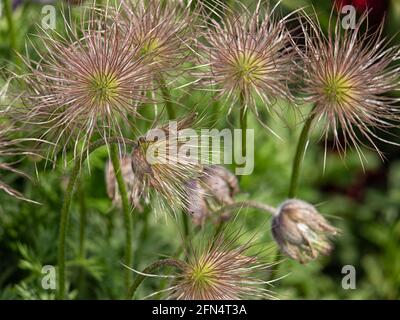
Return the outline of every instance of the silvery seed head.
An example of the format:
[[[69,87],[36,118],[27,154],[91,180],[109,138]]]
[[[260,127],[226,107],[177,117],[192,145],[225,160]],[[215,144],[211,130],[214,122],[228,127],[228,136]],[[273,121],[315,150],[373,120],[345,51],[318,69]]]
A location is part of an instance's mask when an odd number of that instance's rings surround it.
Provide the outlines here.
[[[181,266],[179,271],[175,274],[175,278],[170,287],[167,291],[169,298],[181,300],[228,300],[251,299],[274,299],[273,293],[265,287],[268,282],[263,280],[263,277],[269,273],[270,265],[266,263],[261,262],[262,258],[249,252],[253,244],[249,242],[242,244],[237,243],[239,235],[235,234],[232,238],[232,235],[220,236],[215,237],[210,241],[201,249],[194,249],[187,261],[181,261]]]
[[[289,256],[289,257],[302,263],[306,263],[316,258],[320,255],[327,255],[332,251],[332,246],[329,239],[338,234],[338,229],[334,228],[312,205],[303,201],[295,199],[291,199],[282,203],[272,221],[272,233],[275,240],[279,246],[282,252]]]
[[[138,139],[137,143],[132,152],[131,158],[132,168],[135,175],[141,182],[143,187],[143,196],[146,201],[150,201],[151,194],[158,200],[155,205],[161,205],[161,209],[172,209],[173,212],[187,208],[189,204],[187,182],[193,180],[197,180],[203,171],[203,166],[202,159],[207,159],[209,155],[201,155],[205,148],[199,148],[199,145],[194,144],[187,142],[187,138],[193,137],[197,139],[197,134],[195,130],[196,123],[195,113],[176,121],[171,121],[164,126],[156,127],[150,130]],[[187,150],[196,150],[191,153]]]
[[[28,56],[25,60],[29,73],[21,77],[23,92],[18,94],[15,111],[17,119],[33,137],[50,142],[52,147],[45,148],[49,158],[54,159],[60,151],[65,152],[69,149],[73,150],[75,155],[83,150],[95,137],[106,142],[110,136],[122,136],[122,130],[132,117],[138,116],[137,109],[145,99],[143,92],[152,89],[147,63],[142,59],[135,58],[135,53],[140,49],[133,45],[132,40],[124,36],[120,21],[111,19],[106,13],[97,8],[89,8],[88,14],[82,14],[79,22],[70,23],[65,19],[64,24],[66,35],[62,36],[58,33],[43,31],[39,38],[42,44],[35,49],[41,58],[39,62],[31,61]]]
[[[302,24],[305,37],[305,48],[298,51],[303,61],[300,67],[305,72],[302,74],[303,90],[307,102],[311,103],[313,107],[311,115],[315,118],[315,122],[322,125],[325,139],[332,134],[337,148],[344,153],[349,146],[354,148],[358,153],[362,163],[364,159],[361,147],[373,148],[383,157],[376,143],[380,141],[397,145],[395,142],[387,140],[383,137],[390,128],[398,126],[399,116],[399,110],[398,106],[400,99],[390,94],[400,90],[400,68],[396,62],[400,59],[400,46],[391,46],[388,40],[383,35],[383,23],[372,34],[363,30],[365,26],[368,30],[367,12],[359,18],[354,29],[350,28],[343,30],[341,20],[337,19],[335,27],[329,29],[327,37],[323,32],[319,23],[306,16],[306,23]]]
[[[127,35],[132,41],[134,46],[140,48],[137,52],[138,58],[145,56],[153,73],[153,77],[157,80],[161,74],[163,78],[168,74],[176,74],[181,73],[186,62],[190,61],[192,46],[195,38],[194,31],[196,23],[197,11],[181,5],[172,1],[164,1],[153,0],[145,1],[141,0],[137,1],[125,0],[122,3],[122,8],[119,14],[127,29]]]
[[[292,50],[290,34],[286,27],[286,18],[278,19],[275,10],[265,9],[259,0],[256,10],[252,12],[242,4],[241,13],[228,14],[220,20],[211,19],[210,24],[204,31],[205,44],[200,44],[201,65],[207,66],[208,70],[200,74],[202,81],[211,83],[211,89],[218,92],[218,99],[224,98],[232,107],[237,102],[252,110],[260,120],[256,100],[261,100],[264,106],[268,109],[280,98],[287,100],[293,100],[288,85],[292,78],[294,49]]]

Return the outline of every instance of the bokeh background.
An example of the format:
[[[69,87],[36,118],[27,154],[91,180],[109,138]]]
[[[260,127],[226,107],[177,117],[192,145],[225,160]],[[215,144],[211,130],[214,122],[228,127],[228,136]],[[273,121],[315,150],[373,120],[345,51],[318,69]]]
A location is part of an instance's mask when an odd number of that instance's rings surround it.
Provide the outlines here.
[[[298,299],[400,299],[400,147],[381,145],[386,157],[384,162],[372,151],[364,150],[368,160],[363,171],[356,153],[350,150],[344,160],[334,149],[329,149],[325,171],[323,169],[324,145],[315,135],[312,139],[304,164],[299,197],[313,204],[342,230],[342,234],[335,242],[335,249],[332,255],[304,265],[286,259],[280,264],[278,275],[286,277],[275,283],[275,290],[280,298]],[[11,173],[0,172],[2,179],[42,205],[36,205],[20,202],[0,192],[0,299],[54,299],[54,291],[41,288],[42,265],[56,265],[58,227],[62,196],[69,170],[45,168],[44,163],[27,157],[17,167],[34,177],[34,181],[26,181]],[[72,211],[68,240],[68,278],[70,282],[69,298],[114,299],[123,297],[122,272],[124,231],[122,214],[107,197],[104,179],[104,170],[108,152],[101,148],[90,157],[90,171],[86,168],[81,178],[81,187],[76,193]],[[237,199],[254,199],[277,205],[285,199],[288,187],[291,164],[299,131],[298,119],[288,106],[283,116],[265,117],[266,121],[283,137],[283,141],[273,138],[250,116],[250,127],[255,128],[255,169],[252,175],[242,177],[240,183],[242,192]],[[181,247],[182,240],[179,234],[180,221],[164,215],[157,215],[149,208],[142,214],[136,214],[134,235],[135,269],[141,269],[158,258],[172,255]],[[43,2],[55,3],[57,12],[66,9],[66,2],[50,1],[14,1],[12,16],[15,22],[16,42],[10,43],[7,19],[3,9],[0,19],[0,68],[14,69],[15,56],[12,47],[21,53],[28,51],[34,57],[28,38],[35,42],[36,24],[41,23]],[[361,12],[367,6],[371,8],[370,16],[372,24],[377,23],[386,15],[385,35],[399,44],[400,16],[400,0],[348,0],[336,1],[282,0],[280,9],[284,14],[304,6],[310,10],[313,5],[323,27],[327,27],[332,5],[352,4]],[[255,234],[265,246],[272,259],[275,248],[270,235],[269,217],[262,213],[250,210],[242,210],[235,221],[250,234]],[[176,95],[176,99],[187,106],[207,106],[203,111],[211,117],[219,116],[220,120],[216,126],[221,129],[227,126],[224,112],[208,101],[211,97],[193,89],[192,95]],[[344,290],[341,285],[343,275],[341,271],[344,265],[353,265],[357,273],[356,290]],[[146,280],[139,293],[139,298],[160,289],[160,280]],[[85,211],[87,221],[85,245],[80,244],[80,213]],[[149,123],[137,123],[142,132],[148,127]],[[58,15],[57,24],[62,24],[62,17]],[[253,6],[255,1],[241,1]],[[80,8],[74,7],[72,12],[78,12]],[[1,87],[5,84],[4,79],[0,83]]]

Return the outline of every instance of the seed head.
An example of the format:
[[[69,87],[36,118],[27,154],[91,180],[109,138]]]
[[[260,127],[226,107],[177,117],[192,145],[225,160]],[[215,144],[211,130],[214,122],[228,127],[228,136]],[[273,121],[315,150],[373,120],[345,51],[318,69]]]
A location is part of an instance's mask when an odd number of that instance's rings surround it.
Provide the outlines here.
[[[25,59],[31,73],[23,77],[25,92],[21,97],[22,106],[18,107],[20,120],[37,138],[49,141],[54,145],[50,155],[54,158],[59,150],[65,151],[71,144],[75,153],[80,148],[84,148],[95,135],[107,141],[110,136],[121,136],[122,126],[129,121],[129,117],[137,117],[137,108],[144,98],[143,92],[152,89],[148,69],[141,59],[136,58],[138,50],[129,38],[123,36],[119,20],[110,21],[109,16],[92,7],[89,16],[82,15],[80,26],[64,21],[67,35],[63,37],[55,33],[44,33],[40,38],[42,42],[41,48],[35,48],[42,58],[39,64]]]
[[[332,246],[329,240],[330,237],[338,234],[338,230],[329,224],[323,216],[319,214],[315,207],[303,201],[294,199],[286,200],[279,208],[272,221],[272,233],[275,240],[283,252],[293,259],[302,263],[306,263],[311,260],[315,259],[320,255],[327,255],[332,251]]]
[[[200,45],[202,53],[202,65],[209,65],[210,71],[200,75],[205,80],[209,80],[219,93],[218,98],[224,97],[234,103],[240,100],[258,116],[258,111],[256,107],[256,100],[260,99],[267,108],[276,102],[277,97],[292,100],[288,84],[291,79],[293,52],[290,45],[291,39],[289,32],[285,27],[286,18],[279,20],[275,17],[275,11],[267,9],[264,13],[260,1],[255,11],[251,12],[244,6],[241,14],[234,13],[224,18],[220,21],[212,20],[210,25],[204,33],[206,45]]]
[[[274,298],[271,292],[264,288],[268,282],[261,280],[262,275],[267,273],[270,265],[261,263],[259,256],[249,254],[249,250],[252,246],[251,242],[243,245],[238,244],[236,239],[229,239],[219,236],[209,243],[203,250],[195,251],[188,260],[181,262],[182,267],[171,287],[169,290],[169,297],[173,299],[186,300],[229,300],[265,298]]]
[[[185,186],[188,181],[198,179],[203,170],[203,165],[202,160],[207,158],[201,154],[204,150],[197,145],[197,139],[195,144],[187,141],[188,137],[197,137],[196,132],[191,127],[195,126],[195,115],[193,113],[187,117],[177,121],[173,121],[166,125],[151,130],[137,140],[137,144],[132,153],[132,165],[133,171],[138,180],[142,182],[143,188],[143,197],[149,201],[151,193],[160,196],[155,199],[164,200],[160,202],[162,209],[171,208],[173,211],[187,208],[188,204],[188,191]]]
[[[191,50],[190,48],[194,39],[194,22],[197,15],[196,11],[192,11],[187,7],[183,7],[171,1],[164,2],[155,0],[145,1],[140,0],[135,3],[131,1],[123,1],[122,19],[129,29],[127,35],[132,41],[135,46],[139,48],[137,52],[138,56],[145,56],[151,63],[149,64],[153,72],[153,76],[157,78],[160,74],[175,73],[181,69],[190,57]]]
[[[306,43],[305,51],[299,51],[303,59],[303,65],[304,93],[307,101],[313,104],[312,116],[323,125],[323,134],[327,140],[329,133],[333,132],[334,141],[339,150],[345,153],[347,146],[355,147],[363,162],[361,146],[373,146],[382,157],[377,145],[376,140],[396,144],[381,137],[390,127],[397,126],[399,113],[397,105],[400,100],[390,96],[390,92],[400,89],[399,67],[393,62],[400,60],[400,47],[390,47],[387,40],[382,37],[383,24],[374,33],[363,32],[362,28],[367,18],[366,12],[358,21],[355,29],[341,30],[341,21],[337,21],[334,30],[329,30],[328,36],[324,35],[319,24],[308,18],[308,29],[303,25]]]

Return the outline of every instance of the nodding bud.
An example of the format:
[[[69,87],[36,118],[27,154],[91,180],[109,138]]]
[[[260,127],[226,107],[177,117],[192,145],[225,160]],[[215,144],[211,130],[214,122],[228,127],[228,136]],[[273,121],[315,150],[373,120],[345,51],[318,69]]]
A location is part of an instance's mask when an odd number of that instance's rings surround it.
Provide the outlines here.
[[[231,204],[234,202],[232,197],[240,191],[238,181],[236,176],[224,167],[219,165],[212,165],[205,167],[203,175],[201,179],[213,197],[215,197],[220,203],[225,204]]]
[[[328,255],[333,248],[329,240],[330,237],[337,235],[339,231],[335,228],[317,211],[315,207],[303,201],[294,199],[290,199],[282,203],[272,221],[272,233],[275,240],[283,252],[293,259],[302,263],[306,263],[316,258],[320,255]]]
[[[188,203],[186,209],[187,213],[192,216],[193,223],[197,225],[203,225],[207,217],[210,216],[210,211],[221,205],[233,204],[233,196],[239,192],[239,185],[236,176],[224,167],[219,165],[209,165],[204,168],[201,176],[197,179],[190,180],[186,185]]]
[[[141,212],[144,210],[140,203],[140,197],[141,183],[137,177],[134,173],[132,169],[131,162],[131,158],[128,156],[123,156],[120,160],[121,166],[121,170],[124,181],[127,187],[129,198],[132,205]],[[105,177],[106,183],[107,193],[109,197],[117,207],[122,207],[122,201],[119,193],[113,166],[112,165],[110,160],[106,163]]]

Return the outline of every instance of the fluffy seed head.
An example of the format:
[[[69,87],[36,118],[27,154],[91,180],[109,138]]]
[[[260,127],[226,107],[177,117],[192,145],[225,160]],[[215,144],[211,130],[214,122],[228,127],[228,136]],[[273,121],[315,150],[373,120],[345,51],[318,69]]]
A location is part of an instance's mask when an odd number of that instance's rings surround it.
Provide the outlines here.
[[[51,156],[55,157],[60,148],[64,152],[71,144],[75,151],[89,142],[94,134],[106,140],[111,136],[121,136],[123,124],[128,123],[129,117],[137,116],[137,108],[144,98],[143,92],[152,88],[148,69],[142,59],[134,57],[138,50],[129,38],[123,36],[119,20],[111,21],[106,14],[100,13],[98,9],[90,8],[90,16],[82,15],[80,26],[64,21],[67,35],[63,37],[54,33],[45,33],[41,36],[42,48],[35,48],[41,57],[41,61],[36,63],[27,59],[26,63],[31,72],[23,78],[26,91],[21,97],[22,105],[18,110],[20,119],[31,131],[35,131],[40,139],[52,142],[54,146]]]
[[[257,116],[258,112],[256,106],[256,98],[261,99],[267,107],[275,103],[277,97],[292,100],[288,85],[291,78],[293,51],[290,46],[291,38],[285,24],[287,19],[277,20],[274,10],[262,10],[260,1],[255,11],[251,12],[243,6],[241,15],[235,13],[224,18],[220,21],[212,20],[211,24],[204,34],[206,45],[201,45],[202,53],[202,64],[209,65],[210,72],[200,75],[205,80],[209,80],[216,90],[220,91],[219,98],[223,96],[232,102],[242,99],[246,106],[253,109]]]
[[[323,216],[319,214],[315,207],[303,201],[294,199],[286,200],[279,208],[272,221],[272,233],[275,240],[283,252],[293,259],[302,263],[306,263],[311,260],[315,259],[320,255],[328,255],[333,248],[328,238],[338,234],[338,230],[329,224]]]
[[[128,36],[139,49],[137,53],[140,56],[145,56],[151,62],[150,66],[155,67],[153,76],[158,78],[158,73],[175,73],[181,69],[184,64],[190,57],[190,47],[192,44],[194,36],[193,31],[196,12],[192,12],[188,7],[182,7],[172,1],[163,2],[154,0],[133,2],[128,0],[122,2],[123,6],[122,15],[124,22],[129,29]]]
[[[376,144],[377,140],[392,143],[382,138],[382,134],[389,128],[395,126],[398,120],[398,98],[390,97],[390,93],[400,89],[400,68],[393,63],[400,59],[400,51],[398,47],[390,47],[386,39],[381,37],[383,25],[377,31],[372,34],[363,31],[362,28],[367,18],[365,13],[358,21],[355,29],[341,30],[341,21],[337,21],[334,30],[329,30],[328,37],[322,33],[321,28],[317,23],[308,18],[307,28],[303,26],[306,43],[305,50],[300,50],[303,60],[302,68],[304,72],[303,78],[306,101],[313,104],[312,116],[323,125],[323,134],[327,138],[332,131],[335,144],[341,152],[345,152],[348,145],[353,146],[359,154],[362,162],[361,146],[372,146],[381,154]]]
[[[258,256],[249,254],[249,250],[252,245],[249,243],[243,245],[237,244],[237,239],[227,239],[219,236],[209,243],[205,249],[194,252],[188,261],[182,261],[182,269],[177,275],[170,289],[169,297],[173,299],[186,300],[236,300],[240,299],[273,298],[272,292],[264,288],[267,282],[261,280],[263,275],[267,274],[270,265],[261,263]]]

